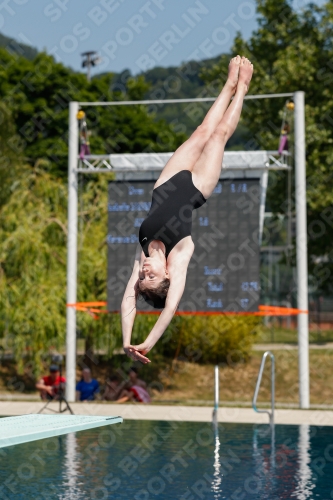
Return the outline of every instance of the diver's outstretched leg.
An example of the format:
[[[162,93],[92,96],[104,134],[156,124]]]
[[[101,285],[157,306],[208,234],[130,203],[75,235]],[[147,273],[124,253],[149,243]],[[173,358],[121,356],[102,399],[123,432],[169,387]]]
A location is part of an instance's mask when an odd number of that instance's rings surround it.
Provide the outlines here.
[[[194,166],[199,159],[207,142],[218,126],[226,111],[232,97],[235,93],[237,86],[239,70],[241,61],[241,57],[237,56],[230,61],[227,81],[218,97],[208,112],[202,123],[192,134],[189,139],[178,148],[163,169],[158,180],[154,186],[157,187],[165,182],[181,170],[193,170]]]
[[[200,157],[196,163],[192,171],[193,179],[194,184],[202,193],[205,198],[209,197],[213,191],[218,181],[222,167],[222,163],[225,146],[228,140],[234,132],[240,119],[244,98],[248,90],[253,71],[253,66],[248,59],[242,58],[240,67],[239,76],[236,93],[232,102],[228,108],[219,124],[207,142]]]

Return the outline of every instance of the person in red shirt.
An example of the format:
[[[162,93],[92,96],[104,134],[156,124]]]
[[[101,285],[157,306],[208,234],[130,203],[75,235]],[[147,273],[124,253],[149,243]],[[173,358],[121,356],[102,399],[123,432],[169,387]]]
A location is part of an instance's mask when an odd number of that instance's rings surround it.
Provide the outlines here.
[[[59,365],[51,364],[49,371],[50,371],[49,375],[42,377],[35,387],[40,391],[41,399],[44,400],[54,400],[58,399],[59,395],[59,389],[64,389],[66,380],[64,377],[60,377],[59,369]]]

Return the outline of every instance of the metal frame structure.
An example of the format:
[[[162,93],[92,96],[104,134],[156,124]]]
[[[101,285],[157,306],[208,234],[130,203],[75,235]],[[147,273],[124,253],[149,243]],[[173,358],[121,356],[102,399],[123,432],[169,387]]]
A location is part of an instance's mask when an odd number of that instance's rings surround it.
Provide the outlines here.
[[[308,288],[306,190],[305,132],[304,92],[298,91],[294,93],[269,94],[246,96],[246,100],[255,99],[293,97],[295,105],[295,168],[296,234],[297,262],[297,307],[302,311],[298,316],[299,375],[300,397],[300,408],[309,408],[310,401],[309,390],[309,354],[308,313]],[[143,101],[89,102],[69,102],[69,144],[68,167],[68,232],[67,255],[67,304],[75,304],[77,300],[77,259],[78,205],[78,173],[116,172],[123,173],[129,172],[130,168],[113,165],[116,155],[91,155],[80,162],[79,155],[79,136],[77,114],[80,107],[161,104],[198,102],[213,102],[217,98],[192,98],[186,99],[151,100]],[[76,308],[67,306],[66,341],[66,397],[69,402],[75,401],[76,338]],[[270,154],[270,163],[263,165],[261,170],[266,172],[270,169],[287,168]],[[250,167],[242,166],[239,172],[248,171]],[[147,171],[159,171],[162,167],[146,169]],[[145,169],[135,168],[136,173]],[[244,155],[249,155],[249,152],[243,152]]]
[[[138,153],[134,154],[120,154],[98,155],[88,155],[78,159],[78,163],[77,172],[87,174],[91,173],[110,172],[124,173],[137,172],[160,172],[173,153]],[[284,170],[288,167],[276,157],[278,151],[251,151],[245,152],[235,151],[229,151],[224,153],[225,157],[222,165],[223,169],[222,174],[225,169],[232,169],[233,171],[280,170]],[[261,157],[258,164],[258,157],[261,153]],[[262,158],[264,153],[265,159]],[[227,157],[228,161],[225,161]]]

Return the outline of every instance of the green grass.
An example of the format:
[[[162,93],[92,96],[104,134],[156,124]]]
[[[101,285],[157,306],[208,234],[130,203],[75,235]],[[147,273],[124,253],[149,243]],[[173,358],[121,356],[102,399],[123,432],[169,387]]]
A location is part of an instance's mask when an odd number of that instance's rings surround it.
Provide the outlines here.
[[[159,403],[176,402],[186,404],[202,404],[212,402],[214,398],[214,366],[182,362],[175,362],[172,374],[167,369],[157,375],[163,388],[162,392],[154,391],[154,401]],[[253,352],[248,363],[240,363],[233,366],[220,365],[220,400],[226,403],[249,406],[251,403],[263,353]],[[325,349],[310,350],[310,389],[312,405],[333,405],[333,349]],[[281,405],[286,404],[297,406],[299,402],[298,367],[298,355],[297,350],[274,350],[276,365],[276,403]],[[258,402],[259,406],[270,401],[270,361],[265,368],[261,387],[259,393]]]
[[[297,329],[292,329],[282,328],[272,326],[272,327],[262,327],[262,333],[256,337],[256,343],[260,344],[271,343],[282,343],[297,344]],[[309,339],[310,343],[322,343],[333,342],[333,330],[313,330],[309,332]]]

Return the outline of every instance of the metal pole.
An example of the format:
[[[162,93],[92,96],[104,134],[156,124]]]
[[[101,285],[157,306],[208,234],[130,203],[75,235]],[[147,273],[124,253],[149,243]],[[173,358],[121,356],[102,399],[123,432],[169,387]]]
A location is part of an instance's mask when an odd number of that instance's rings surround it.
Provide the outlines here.
[[[88,56],[87,67],[87,80],[90,84],[91,79],[90,68],[91,70],[91,65],[90,56]]]
[[[189,98],[175,99],[153,100],[126,101],[119,101],[91,102],[79,102],[79,106],[112,106],[133,105],[137,105],[164,104],[179,103],[202,102],[211,102],[215,101],[218,97],[208,97],[204,98]],[[293,93],[278,93],[274,94],[248,95],[244,97],[245,100],[273,98],[290,97],[294,95]]]
[[[304,92],[298,91],[294,93],[295,113],[295,191],[296,213],[296,239],[297,261],[297,308],[305,312],[298,314],[298,339],[299,361],[299,376],[300,408],[307,409],[310,405],[309,382],[309,342],[308,319],[308,279],[307,256],[307,223],[306,200],[306,163],[305,140],[305,115]]]
[[[262,172],[260,181],[261,189],[260,199],[259,216],[259,246],[261,246],[263,233],[264,223],[265,213],[265,209],[266,195],[268,184],[268,170]]]
[[[69,139],[68,146],[69,150],[68,163],[68,229],[67,252],[67,303],[76,303],[77,299],[77,234],[78,200],[78,176],[77,172],[78,146],[78,128],[77,113],[79,109],[78,102],[70,102],[69,109]],[[75,402],[76,362],[76,311],[74,307],[67,307],[66,340],[66,399],[70,402]]]

